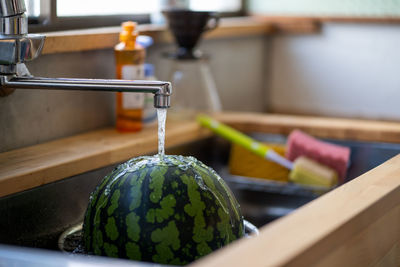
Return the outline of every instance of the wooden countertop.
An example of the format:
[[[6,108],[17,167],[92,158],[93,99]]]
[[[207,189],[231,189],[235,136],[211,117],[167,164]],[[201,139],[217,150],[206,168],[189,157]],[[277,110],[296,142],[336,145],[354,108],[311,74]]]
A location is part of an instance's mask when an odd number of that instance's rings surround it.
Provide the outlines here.
[[[293,266],[297,267],[320,266],[349,266],[353,267],[362,266],[400,266],[400,156],[396,156],[382,165],[347,183],[298,209],[294,212],[261,228],[259,237],[248,239],[242,239],[196,262],[192,266],[218,267],[223,266],[237,267],[250,266],[254,267],[263,266]]]
[[[346,17],[303,17],[291,16],[287,17],[279,16],[270,16],[260,15],[255,13],[250,16],[229,18],[222,18],[219,26],[214,30],[204,34],[205,39],[225,38],[234,37],[246,37],[258,35],[287,34],[312,34],[319,33],[321,28],[321,24],[327,22],[343,22],[366,23],[398,23],[400,18],[368,18]],[[107,27],[90,29],[53,32],[44,33],[46,36],[46,41],[41,54],[51,54],[55,53],[84,51],[100,49],[112,49],[118,41],[119,35],[121,29],[118,25],[117,27]],[[137,27],[141,34],[150,36],[154,38],[155,42],[172,42],[173,38],[165,26],[161,25],[143,24]]]
[[[299,34],[307,34],[318,33],[320,29],[320,24],[312,20],[306,20],[298,21],[289,19],[285,21],[281,20],[268,20],[252,17],[239,17],[237,18],[222,18],[218,27],[214,30],[204,34],[205,39],[209,39],[235,37],[246,37],[258,35],[262,36],[276,33]],[[76,30],[45,33],[46,37],[46,41],[43,48],[42,54],[51,54],[55,53],[84,51],[100,49],[111,49],[118,43],[119,33],[122,28],[118,27],[107,27],[94,29]],[[161,25],[144,24],[137,27],[141,34],[153,37],[155,42],[172,42],[173,38],[165,26]]]
[[[216,118],[244,132],[262,132],[288,135],[293,129],[300,129],[316,137],[323,138],[331,138],[345,140],[400,143],[400,122],[379,121],[369,120],[351,119],[303,116],[275,114],[249,113],[232,113],[223,113],[216,115]]]
[[[378,167],[315,200],[285,217],[263,227],[259,237],[240,240],[192,264],[194,266],[382,266],[400,266],[400,156],[397,156]],[[0,154],[0,196],[4,196],[122,161],[137,155],[152,153],[157,149],[156,127],[149,127],[139,133],[131,134],[119,134],[113,129],[104,129]],[[226,112],[214,115],[219,120],[246,131],[259,131],[285,134],[296,128],[302,129],[316,136],[368,141],[391,142],[400,143],[400,123],[330,118],[266,114]],[[167,119],[166,144],[169,147],[209,137],[211,133],[207,130],[200,128],[196,122],[187,119],[173,120]]]
[[[99,130],[28,147],[0,153],[0,197],[18,192],[63,179],[68,177],[127,160],[136,156],[152,153],[156,153],[158,147],[157,126],[146,127],[143,131],[136,133],[131,133],[121,134],[112,128]],[[166,129],[166,148],[185,143],[201,139],[212,135],[207,130],[203,129],[194,121],[183,120],[181,121],[168,121]]]
[[[132,157],[144,154],[153,153],[157,150],[157,133],[156,126],[149,127],[138,133],[121,134],[111,128],[99,130],[16,150],[0,153],[0,197],[45,184],[78,174],[127,160]],[[317,137],[324,137],[340,139],[385,142],[400,142],[400,123],[333,118],[327,118],[304,116],[298,116],[274,114],[226,112],[214,115],[216,118],[244,132],[252,132],[252,131],[287,134],[294,129],[301,129]],[[197,140],[212,135],[209,131],[200,127],[193,119],[174,119],[169,117],[167,122],[166,139],[166,148]]]

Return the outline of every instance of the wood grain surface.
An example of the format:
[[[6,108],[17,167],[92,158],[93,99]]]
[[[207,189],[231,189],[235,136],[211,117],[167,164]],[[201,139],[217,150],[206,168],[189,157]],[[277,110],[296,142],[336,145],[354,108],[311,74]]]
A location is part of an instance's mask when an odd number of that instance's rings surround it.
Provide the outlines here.
[[[400,240],[400,156],[396,156],[382,165],[347,183],[290,214],[262,228],[258,237],[240,240],[196,262],[191,266],[205,266],[209,267],[226,266],[250,266],[254,267],[263,266],[330,266],[334,267],[341,266],[400,266],[399,244]]]
[[[131,157],[157,151],[157,132],[155,128],[149,127],[138,133],[126,134],[119,134],[113,129],[105,129],[78,135],[42,144],[6,152],[0,154],[0,196],[3,196],[38,186],[74,175],[126,160]],[[245,132],[261,132],[287,134],[294,129],[301,129],[317,137],[321,137],[353,140],[387,142],[400,142],[400,123],[317,117],[235,112],[224,112],[213,115],[219,120]],[[192,141],[212,135],[208,130],[200,128],[193,119],[184,118],[167,121],[167,147]]]
[[[329,22],[360,23],[384,23],[397,24],[400,22],[400,18],[393,18],[387,17],[379,18],[339,17],[310,17],[276,16],[267,16],[255,14],[247,17],[229,18],[223,18],[219,27],[215,30],[205,34],[205,39],[209,39],[233,37],[245,37],[257,35],[269,35],[278,33],[289,34],[314,34],[320,32],[322,23]],[[106,27],[94,29],[65,31],[45,33],[47,38],[43,49],[42,54],[49,54],[65,52],[73,52],[103,49],[112,49],[118,42],[120,27]],[[148,35],[154,38],[155,42],[172,42],[173,38],[165,26],[146,24],[148,25],[139,25],[139,31],[144,35]]]
[[[216,118],[244,132],[264,132],[288,135],[294,129],[300,129],[314,136],[322,138],[331,138],[347,140],[400,143],[400,122],[393,122],[351,119],[308,116],[302,116],[275,114],[270,114],[266,115],[259,113],[239,113],[232,112],[228,113],[223,113],[215,115]]]
[[[0,197],[35,187],[78,174],[127,160],[132,157],[156,152],[158,146],[157,131],[156,127],[149,127],[138,133],[131,133],[123,134],[119,133],[114,129],[105,129],[78,135],[46,143],[7,152],[0,153]],[[210,136],[210,133],[206,130],[201,128],[194,121],[167,122],[166,137],[166,148],[193,141]]]
[[[244,37],[260,35],[262,36],[278,32],[292,34],[292,33],[303,34],[318,33],[320,28],[319,24],[312,21],[302,21],[293,23],[293,20],[285,21],[266,21],[249,17],[241,17],[239,18],[222,18],[218,27],[214,30],[204,34],[205,39]],[[42,54],[49,54],[65,52],[74,52],[101,49],[112,49],[118,43],[120,27],[107,27],[95,29],[65,31],[59,32],[45,33],[46,39],[43,49]],[[147,35],[153,37],[156,43],[168,43],[173,42],[173,37],[165,26],[146,24],[148,25],[139,25],[138,29],[142,35]]]

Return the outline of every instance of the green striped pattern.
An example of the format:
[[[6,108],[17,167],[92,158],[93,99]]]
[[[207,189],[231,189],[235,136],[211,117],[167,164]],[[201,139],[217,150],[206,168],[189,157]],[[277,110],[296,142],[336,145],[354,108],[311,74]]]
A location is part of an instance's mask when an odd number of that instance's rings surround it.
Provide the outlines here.
[[[83,228],[85,249],[90,253],[101,255],[167,264],[181,265],[186,264],[219,248],[243,236],[244,234],[243,220],[238,203],[224,181],[211,169],[193,157],[173,156],[164,156],[162,160],[157,156],[136,158],[118,166],[113,172],[106,176],[90,197],[90,201],[86,214]]]

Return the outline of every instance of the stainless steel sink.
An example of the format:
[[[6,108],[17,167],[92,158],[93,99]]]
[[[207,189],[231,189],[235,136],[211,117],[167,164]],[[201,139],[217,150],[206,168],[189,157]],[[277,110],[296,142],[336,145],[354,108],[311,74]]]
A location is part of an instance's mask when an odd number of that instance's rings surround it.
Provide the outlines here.
[[[65,229],[82,221],[88,201],[90,193],[104,176],[116,166],[109,166],[20,193],[0,198],[0,243],[23,246],[44,248],[56,250],[58,237]],[[166,150],[168,154],[192,155],[215,169],[227,182],[236,196],[241,206],[244,217],[257,226],[261,226],[289,213],[308,202],[318,197],[319,193],[313,188],[275,182],[270,182],[266,180],[234,176],[229,174],[227,168],[230,144],[218,137],[214,137]],[[348,180],[352,179],[382,163],[400,152],[400,144],[369,143],[331,140],[333,142],[351,147],[351,163],[348,174]],[[261,134],[254,134],[254,137],[262,141],[285,142],[284,136]]]

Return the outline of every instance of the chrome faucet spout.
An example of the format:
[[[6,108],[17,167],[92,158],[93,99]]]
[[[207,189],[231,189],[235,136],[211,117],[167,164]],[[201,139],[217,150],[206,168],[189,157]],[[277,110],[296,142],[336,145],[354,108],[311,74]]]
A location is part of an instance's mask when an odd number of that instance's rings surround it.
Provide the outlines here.
[[[119,92],[154,93],[154,106],[157,108],[167,108],[170,106],[171,84],[168,82],[161,81],[131,80],[101,79],[80,79],[58,78],[27,77],[7,76],[3,76],[0,82],[1,86],[6,89],[12,88],[25,89],[39,89],[62,90],[81,90]]]
[[[34,59],[40,55],[45,40],[45,36],[39,35],[28,34],[26,11],[24,0],[0,0],[0,96],[4,96],[10,94],[15,89],[41,89],[64,90],[84,90],[103,91],[154,93],[154,106],[157,108],[168,108],[170,105],[170,96],[172,92],[171,83],[163,81],[131,80],[95,79],[77,79],[55,78],[43,78],[31,76],[24,63]]]

